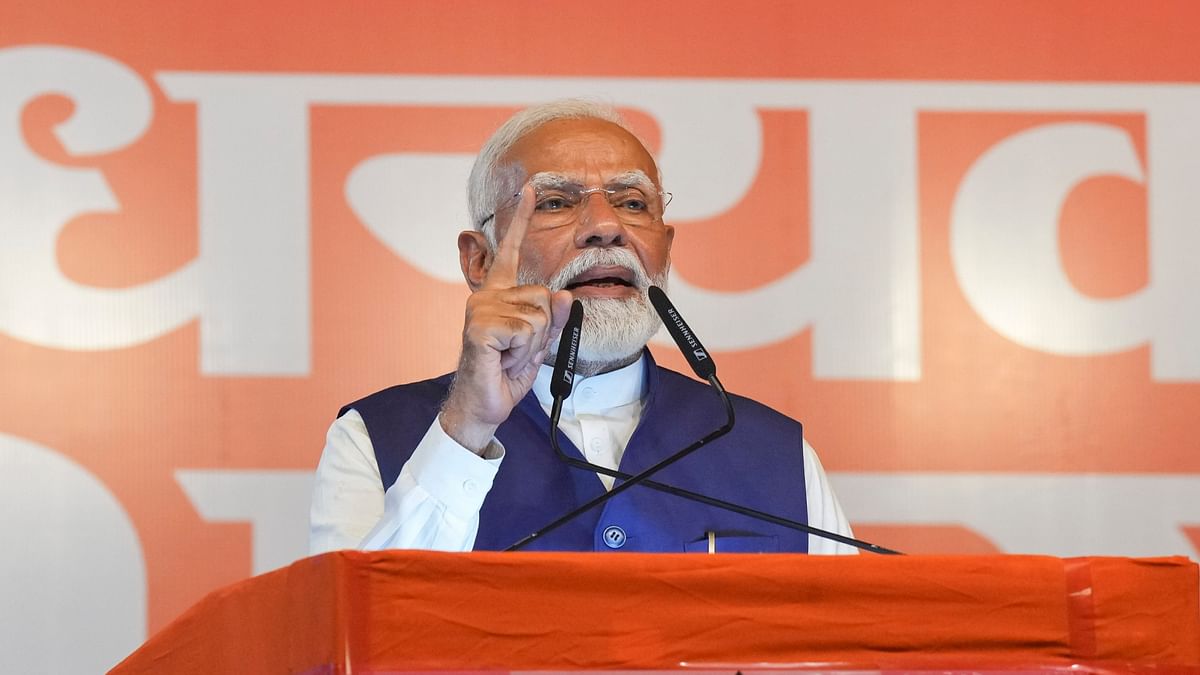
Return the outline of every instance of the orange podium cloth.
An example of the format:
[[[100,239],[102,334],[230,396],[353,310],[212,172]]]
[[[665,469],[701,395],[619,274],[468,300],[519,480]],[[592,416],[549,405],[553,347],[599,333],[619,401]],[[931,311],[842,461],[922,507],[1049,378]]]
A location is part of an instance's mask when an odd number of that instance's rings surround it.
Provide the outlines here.
[[[370,553],[344,551],[311,558],[215,592],[164,629],[114,669],[113,673],[358,673],[438,670],[713,669],[752,668],[1056,670],[1079,664],[1097,670],[1191,672],[1200,669],[1200,593],[1197,566],[1186,559],[1058,558],[1029,556],[908,556],[696,555],[390,552]]]

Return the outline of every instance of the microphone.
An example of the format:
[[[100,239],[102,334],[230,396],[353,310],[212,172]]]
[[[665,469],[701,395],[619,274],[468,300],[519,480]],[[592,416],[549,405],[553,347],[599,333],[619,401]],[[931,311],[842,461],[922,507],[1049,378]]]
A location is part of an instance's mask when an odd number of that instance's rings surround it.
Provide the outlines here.
[[[715,365],[702,345],[660,288],[652,286],[647,290],[651,302],[669,332],[697,376],[708,380],[724,403],[727,419],[725,424],[689,446],[635,475],[628,474],[572,457],[563,451],[557,437],[562,404],[572,391],[583,311],[582,304],[575,299],[561,337],[551,382],[552,402],[550,420],[550,439],[552,447],[560,459],[572,467],[614,477],[624,481],[609,491],[559,518],[511,545],[506,551],[520,550],[537,538],[563,525],[636,484],[700,503],[881,554],[899,554],[899,552],[866,542],[698,493],[650,480],[649,477],[732,430],[735,420],[734,407],[716,374]]]
[[[651,285],[648,289],[648,296],[653,306],[673,339],[695,373],[702,379],[707,380],[716,376],[716,367],[701,343],[659,287]]]
[[[573,386],[573,380],[581,333],[584,312],[582,303],[577,299],[572,302],[569,316],[563,328],[559,342],[559,346],[550,386],[550,391],[554,400],[560,402],[569,396]]]

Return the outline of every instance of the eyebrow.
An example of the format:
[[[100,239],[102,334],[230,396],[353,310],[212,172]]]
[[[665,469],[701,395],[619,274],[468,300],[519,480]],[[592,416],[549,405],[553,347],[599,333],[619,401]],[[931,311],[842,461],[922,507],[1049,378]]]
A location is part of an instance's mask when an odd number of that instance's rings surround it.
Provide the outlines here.
[[[557,189],[573,187],[582,187],[582,184],[572,179],[564,174],[553,172],[540,172],[530,177],[528,181],[535,189]]]
[[[611,179],[607,184],[609,186],[632,187],[640,188],[648,192],[657,192],[658,189],[654,182],[641,170],[631,170],[619,174]]]

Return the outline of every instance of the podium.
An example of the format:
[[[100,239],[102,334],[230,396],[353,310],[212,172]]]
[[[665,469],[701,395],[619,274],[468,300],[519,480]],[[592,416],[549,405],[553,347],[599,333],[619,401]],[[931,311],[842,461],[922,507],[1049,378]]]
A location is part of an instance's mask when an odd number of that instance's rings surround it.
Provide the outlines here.
[[[129,656],[111,673],[383,673],[429,671],[701,670],[733,673],[737,670],[955,671],[1200,672],[1200,594],[1197,565],[1184,558],[1058,558],[1034,556],[855,556],[646,554],[365,552],[342,551],[310,558],[212,593]]]

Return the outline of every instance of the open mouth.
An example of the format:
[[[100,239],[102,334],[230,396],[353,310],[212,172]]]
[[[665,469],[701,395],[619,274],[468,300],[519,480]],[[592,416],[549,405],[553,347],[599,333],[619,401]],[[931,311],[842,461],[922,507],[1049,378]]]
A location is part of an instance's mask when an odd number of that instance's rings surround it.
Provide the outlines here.
[[[582,287],[611,287],[616,286],[633,287],[633,284],[625,280],[614,277],[605,277],[601,278],[573,283],[566,286],[567,291]]]
[[[633,275],[628,269],[616,267],[604,267],[602,268],[593,268],[578,276],[564,287],[568,290],[589,287],[602,288],[623,287],[634,288]]]

